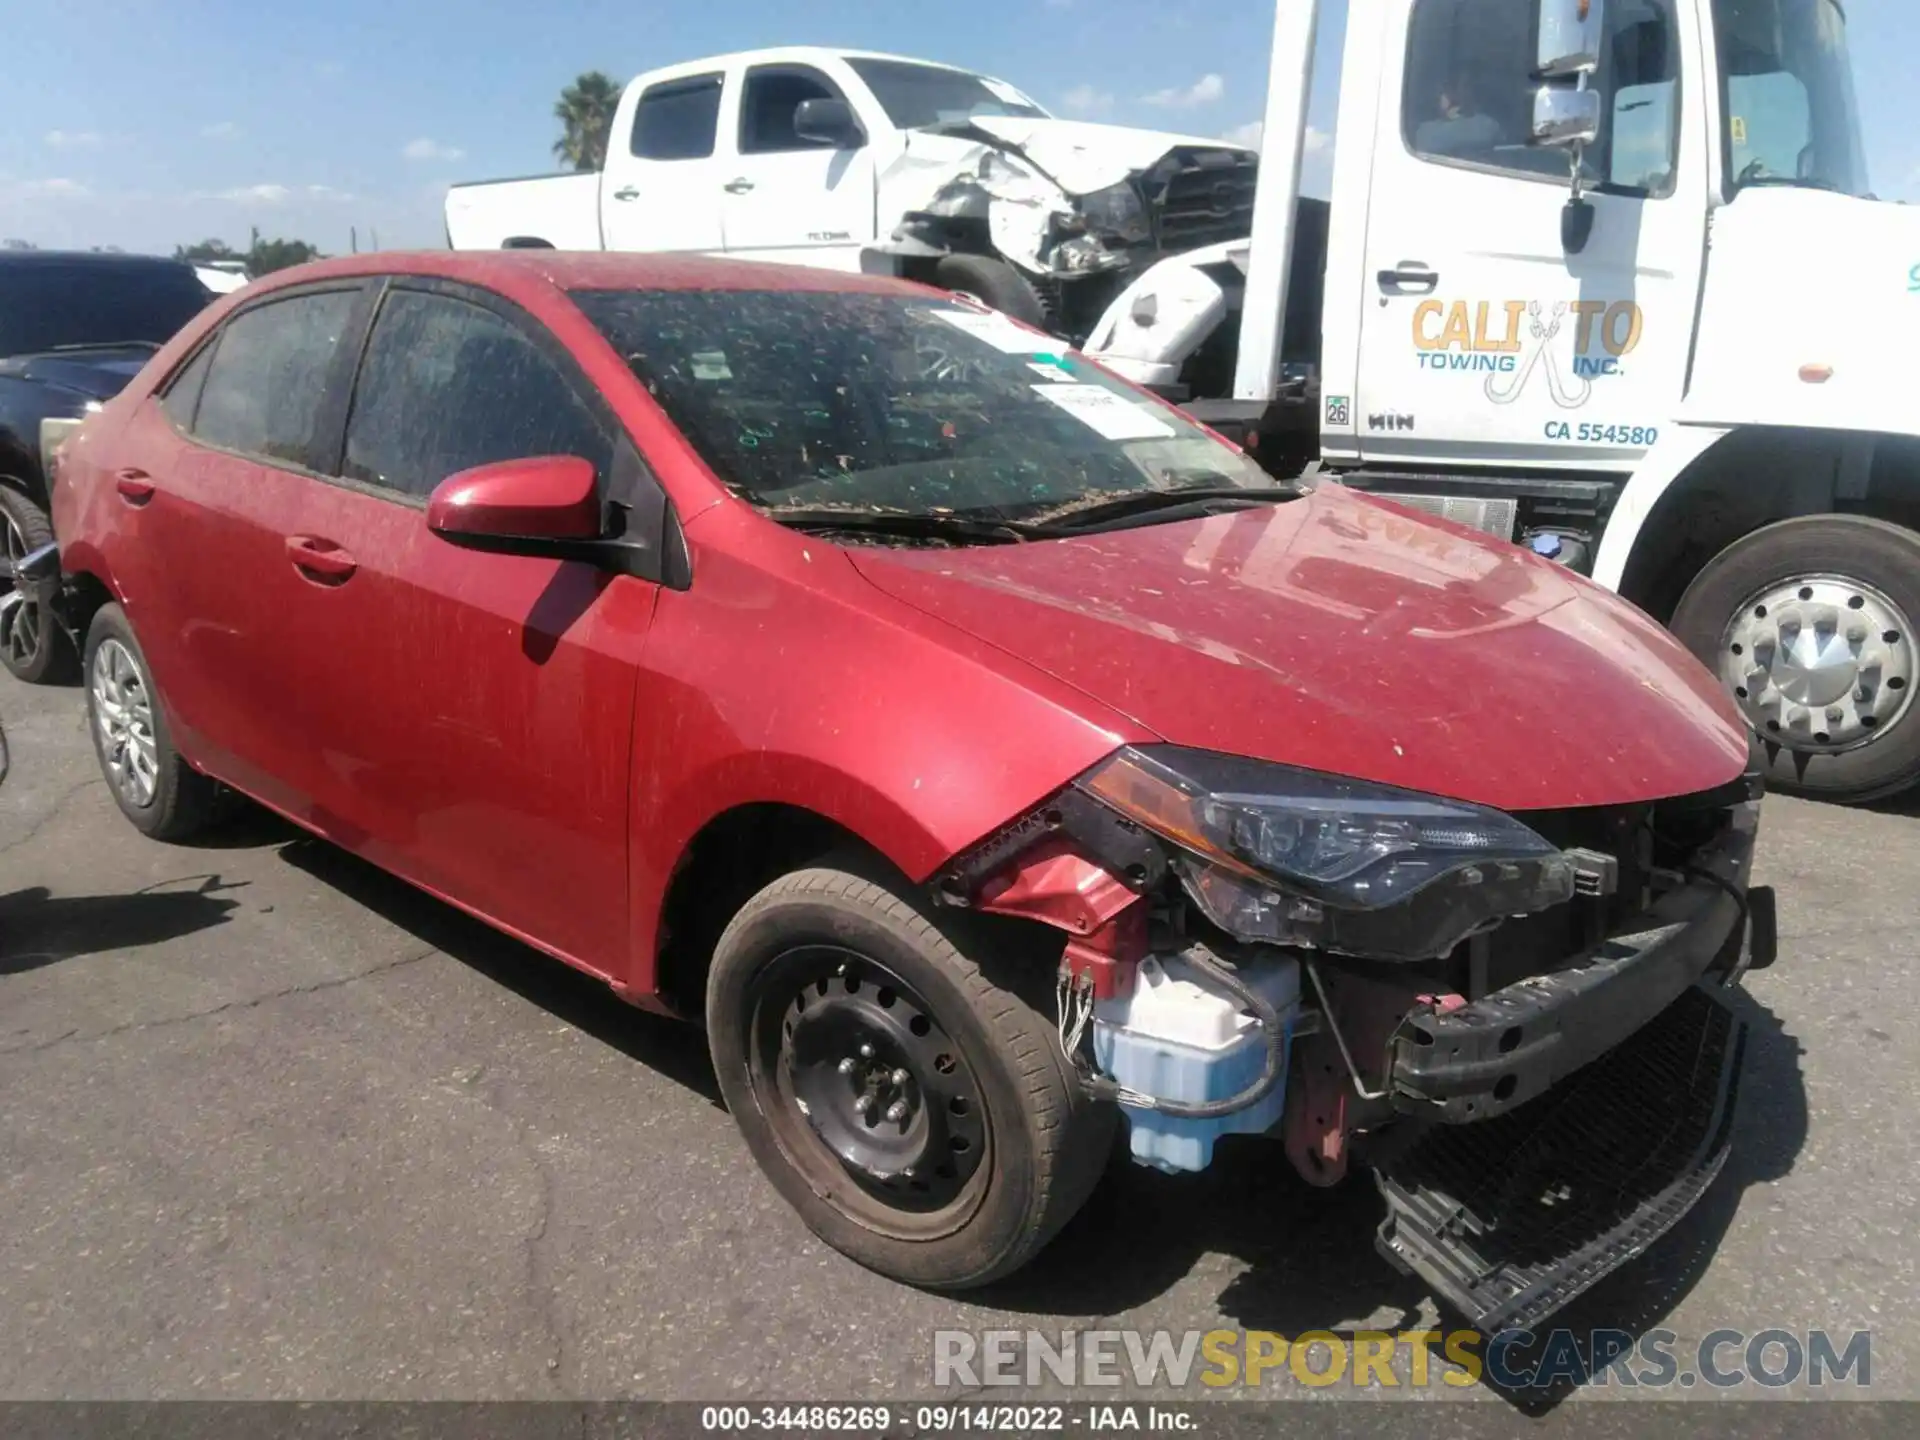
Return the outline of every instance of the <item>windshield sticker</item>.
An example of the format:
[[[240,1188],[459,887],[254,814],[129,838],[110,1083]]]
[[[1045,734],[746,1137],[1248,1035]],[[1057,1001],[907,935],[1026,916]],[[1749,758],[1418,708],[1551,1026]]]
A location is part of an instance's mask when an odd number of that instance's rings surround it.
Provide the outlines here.
[[[1172,427],[1154,415],[1143,406],[1098,386],[1077,384],[1047,384],[1032,386],[1036,394],[1070,414],[1105,438],[1116,441],[1172,438],[1175,433]]]
[[[1002,352],[1010,355],[1046,357],[1056,344],[1049,337],[1023,329],[998,312],[981,313],[968,310],[942,309],[931,312],[945,322]]]
[[[1051,359],[1029,363],[1028,368],[1045,380],[1056,383],[1076,383],[1076,376]]]
[[[724,352],[694,352],[690,357],[694,379],[700,381],[724,381],[732,379],[733,375]]]

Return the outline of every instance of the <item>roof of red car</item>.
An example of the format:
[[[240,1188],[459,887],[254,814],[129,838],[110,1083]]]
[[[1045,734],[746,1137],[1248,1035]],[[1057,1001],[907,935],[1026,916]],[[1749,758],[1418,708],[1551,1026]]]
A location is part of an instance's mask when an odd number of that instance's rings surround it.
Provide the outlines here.
[[[275,285],[338,276],[392,274],[429,275],[491,287],[540,278],[561,289],[594,289],[848,291],[912,293],[920,288],[900,279],[762,262],[710,258],[699,256],[520,249],[484,251],[371,252],[318,261],[274,274]]]

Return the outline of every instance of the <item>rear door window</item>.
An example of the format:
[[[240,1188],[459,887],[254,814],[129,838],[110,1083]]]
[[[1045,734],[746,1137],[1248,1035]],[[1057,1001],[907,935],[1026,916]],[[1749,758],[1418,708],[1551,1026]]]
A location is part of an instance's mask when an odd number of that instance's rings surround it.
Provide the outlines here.
[[[233,317],[224,327],[211,358],[192,422],[192,434],[206,443],[290,465],[314,469],[312,449],[329,373],[340,341],[350,324],[358,290],[344,289],[295,296],[254,306]]]
[[[547,455],[571,455],[590,460],[604,481],[611,460],[611,441],[567,374],[520,327],[494,311],[449,295],[401,289],[391,292],[381,306],[359,374],[346,432],[344,475],[349,479],[422,499],[451,474],[482,464]]]
[[[707,158],[714,153],[721,99],[722,75],[712,74],[664,81],[645,90],[636,107],[631,140],[631,151],[638,158],[662,161]]]

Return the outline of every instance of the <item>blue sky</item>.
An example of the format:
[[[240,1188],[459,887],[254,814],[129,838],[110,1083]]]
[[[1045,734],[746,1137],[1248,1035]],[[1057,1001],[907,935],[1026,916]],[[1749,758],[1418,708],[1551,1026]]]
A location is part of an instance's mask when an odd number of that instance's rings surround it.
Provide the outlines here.
[[[213,235],[244,245],[250,226],[345,251],[352,226],[386,246],[442,244],[440,198],[448,181],[550,170],[554,96],[576,72],[597,66],[622,80],[660,63],[770,44],[813,43],[884,49],[981,69],[1017,84],[1060,113],[1211,135],[1232,134],[1262,113],[1271,0],[891,0],[519,0],[281,0],[63,0],[0,0],[0,34],[6,35],[7,121],[0,133],[0,234],[51,246],[116,245],[156,251]],[[1909,79],[1920,8],[1900,0],[1850,0],[1852,40],[1875,186],[1884,197],[1920,199],[1920,94]],[[1314,117],[1322,136],[1331,129],[1333,81],[1347,0],[1327,0]],[[1309,156],[1309,178],[1323,184],[1331,149],[1322,144]]]

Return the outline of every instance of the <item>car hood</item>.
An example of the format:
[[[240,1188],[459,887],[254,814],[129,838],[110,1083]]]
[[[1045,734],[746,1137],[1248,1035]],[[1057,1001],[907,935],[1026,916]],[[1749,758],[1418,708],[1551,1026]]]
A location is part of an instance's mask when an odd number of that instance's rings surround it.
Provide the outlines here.
[[[1070,196],[1088,194],[1124,180],[1133,173],[1149,169],[1175,148],[1195,148],[1249,154],[1246,148],[1216,139],[1104,124],[1047,118],[976,117],[971,124],[1022,151],[1057,181]],[[915,136],[916,147],[923,137]]]
[[[1068,539],[955,550],[851,548],[856,568],[885,593],[1008,651],[1171,742],[1368,779],[1512,810],[1612,805],[1708,790],[1739,777],[1748,759],[1746,730],[1714,679],[1671,637],[1631,605],[1547,561],[1475,533],[1328,485],[1293,503]]]
[[[93,349],[14,356],[0,361],[0,375],[56,386],[96,400],[107,400],[118,394],[135,377],[154,353],[145,347],[104,347]]]

